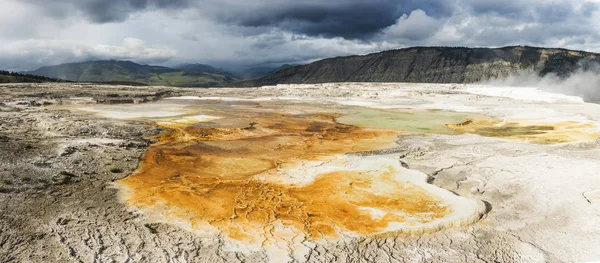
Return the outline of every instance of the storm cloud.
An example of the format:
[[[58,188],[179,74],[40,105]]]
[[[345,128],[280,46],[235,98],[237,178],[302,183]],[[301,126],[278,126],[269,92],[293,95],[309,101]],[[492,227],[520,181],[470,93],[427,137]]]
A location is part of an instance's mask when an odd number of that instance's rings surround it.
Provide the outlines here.
[[[445,2],[426,0],[421,1],[411,0],[352,0],[316,1],[312,0],[304,1],[267,1],[249,4],[245,1],[228,1],[227,8],[216,8],[212,12],[220,22],[228,23],[246,27],[274,27],[300,34],[305,34],[310,36],[341,37],[348,39],[368,39],[394,23],[401,16],[417,9],[427,9],[431,15],[440,16],[450,14]]]
[[[50,15],[59,18],[64,18],[78,13],[83,15],[83,17],[95,23],[122,22],[129,18],[131,14],[144,11],[150,9],[175,9],[188,7],[188,0],[54,0],[50,1],[44,0],[21,0],[31,5],[44,9]]]
[[[330,56],[360,54],[415,45],[485,46],[524,45],[556,47],[600,51],[600,14],[597,1],[541,0],[316,0],[295,1],[291,0],[92,0],[0,0],[0,69],[28,69],[44,65],[92,59],[129,59],[140,62],[159,64],[174,64],[183,62],[208,63],[219,65],[247,65],[269,63],[302,63]],[[136,40],[144,45],[132,45]]]

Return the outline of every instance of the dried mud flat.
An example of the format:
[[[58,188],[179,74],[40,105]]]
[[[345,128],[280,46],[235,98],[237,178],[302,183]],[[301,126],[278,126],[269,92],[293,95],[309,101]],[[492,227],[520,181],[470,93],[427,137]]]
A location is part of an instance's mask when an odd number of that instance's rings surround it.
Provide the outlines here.
[[[529,89],[514,89],[467,85],[392,84],[348,84],[295,85],[246,89],[180,89],[165,87],[123,87],[59,84],[0,85],[0,262],[259,262],[285,260],[308,262],[574,262],[600,260],[600,201],[596,194],[600,189],[600,144],[597,137],[600,109],[598,105],[583,103],[576,98],[544,93]],[[449,225],[432,231],[394,232],[376,235],[363,235],[306,243],[303,252],[275,258],[273,253],[263,249],[247,250],[232,248],[225,235],[208,236],[196,227],[186,227],[186,222],[174,222],[124,201],[116,183],[137,171],[143,155],[162,136],[170,136],[169,128],[202,119],[195,115],[157,125],[143,114],[131,115],[128,104],[115,106],[111,115],[102,116],[97,103],[145,103],[168,97],[182,97],[191,101],[244,101],[271,103],[321,103],[338,107],[366,107],[374,111],[354,112],[348,123],[361,123],[373,115],[389,114],[392,108],[450,112],[489,117],[447,124],[456,134],[434,131],[420,132],[415,128],[397,135],[396,146],[382,150],[366,148],[357,155],[386,155],[405,167],[426,174],[431,185],[484,204],[484,211],[466,224]],[[263,128],[265,121],[277,119],[264,115],[255,132],[273,132]],[[389,122],[367,124],[379,128],[390,129]],[[315,193],[299,191],[296,195],[309,196]]]

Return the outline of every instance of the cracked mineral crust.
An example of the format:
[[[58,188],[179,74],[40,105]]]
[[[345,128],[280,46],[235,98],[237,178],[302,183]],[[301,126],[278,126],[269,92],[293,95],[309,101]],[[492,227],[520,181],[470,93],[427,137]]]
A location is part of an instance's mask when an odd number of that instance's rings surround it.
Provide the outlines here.
[[[465,85],[380,83],[335,83],[236,89],[181,89],[165,87],[125,87],[55,83],[0,85],[0,262],[439,262],[582,262],[600,260],[600,241],[598,193],[600,186],[600,106],[583,102],[579,98],[544,92],[536,89]],[[124,98],[145,96],[155,103],[102,105],[105,94],[117,94]]]

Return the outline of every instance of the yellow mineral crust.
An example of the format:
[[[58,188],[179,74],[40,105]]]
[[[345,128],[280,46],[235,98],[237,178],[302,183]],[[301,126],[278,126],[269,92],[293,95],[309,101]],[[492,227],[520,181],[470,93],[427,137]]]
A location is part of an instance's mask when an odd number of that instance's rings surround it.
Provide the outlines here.
[[[409,170],[402,168],[396,159],[382,160],[365,157],[344,157],[344,153],[377,149],[388,146],[396,140],[397,131],[367,129],[335,122],[335,114],[298,115],[280,114],[257,111],[223,112],[221,118],[210,118],[210,122],[184,126],[185,121],[163,121],[158,123],[169,130],[159,137],[159,142],[149,147],[138,171],[117,183],[124,188],[124,199],[130,205],[156,213],[162,213],[165,218],[175,218],[201,230],[214,230],[227,238],[251,245],[267,246],[279,242],[289,243],[299,235],[302,240],[315,241],[345,236],[370,235],[431,225],[446,218],[459,221],[462,214],[457,209],[454,199],[460,198],[446,191],[425,183],[425,176],[410,174]],[[475,214],[477,220],[482,212],[476,201],[468,200],[468,217]],[[317,163],[309,168],[298,168],[307,163]]]
[[[573,121],[551,122],[541,122],[536,120],[520,119],[509,120],[487,119],[477,119],[453,124],[447,124],[447,127],[451,128],[460,133],[470,133],[488,137],[494,137],[523,140],[533,143],[540,144],[547,144],[571,142],[589,141],[594,140],[600,137],[600,131],[597,124]]]

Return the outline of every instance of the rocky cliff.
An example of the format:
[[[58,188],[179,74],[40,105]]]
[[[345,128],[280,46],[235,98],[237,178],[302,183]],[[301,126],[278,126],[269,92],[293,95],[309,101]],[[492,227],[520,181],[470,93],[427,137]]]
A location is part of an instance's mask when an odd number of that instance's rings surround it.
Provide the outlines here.
[[[562,49],[527,47],[523,45],[499,48],[429,47],[416,47],[387,51],[360,56],[353,56],[329,58],[304,65],[287,68],[261,78],[237,83],[240,86],[258,86],[280,84],[318,83],[331,82],[415,82],[438,83],[466,83],[475,82],[492,78],[501,78],[513,74],[536,73],[542,76],[550,73],[554,73],[560,76],[566,76],[578,68],[600,60],[600,54]]]

